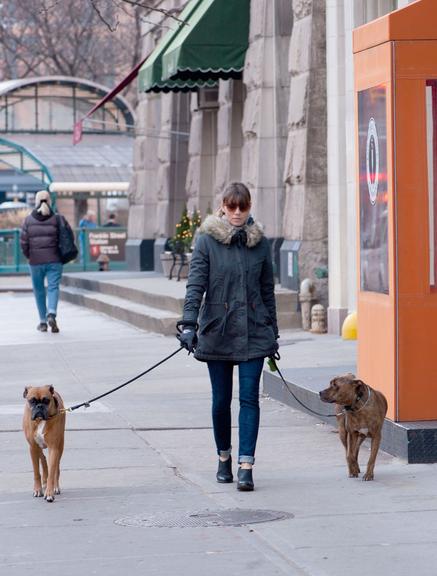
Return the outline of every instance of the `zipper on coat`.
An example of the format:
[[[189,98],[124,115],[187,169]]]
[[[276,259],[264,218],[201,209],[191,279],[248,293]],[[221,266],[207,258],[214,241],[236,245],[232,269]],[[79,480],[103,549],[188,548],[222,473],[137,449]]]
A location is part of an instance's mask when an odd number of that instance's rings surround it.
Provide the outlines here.
[[[225,316],[222,330],[221,335],[224,336],[225,332],[226,324],[227,320],[228,310],[229,307],[227,302],[224,303],[225,311]]]
[[[255,331],[257,328],[257,319],[256,306],[254,302],[252,302],[251,305],[251,307],[254,313],[255,321]]]

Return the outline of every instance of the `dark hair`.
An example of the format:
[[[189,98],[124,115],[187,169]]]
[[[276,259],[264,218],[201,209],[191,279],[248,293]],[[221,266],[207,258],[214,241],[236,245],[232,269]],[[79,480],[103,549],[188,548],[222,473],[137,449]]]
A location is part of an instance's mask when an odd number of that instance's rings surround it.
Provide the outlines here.
[[[231,182],[226,188],[223,193],[222,200],[223,204],[228,207],[231,208],[238,206],[241,211],[245,211],[249,209],[251,204],[251,197],[249,189],[247,188],[245,184],[238,182]]]

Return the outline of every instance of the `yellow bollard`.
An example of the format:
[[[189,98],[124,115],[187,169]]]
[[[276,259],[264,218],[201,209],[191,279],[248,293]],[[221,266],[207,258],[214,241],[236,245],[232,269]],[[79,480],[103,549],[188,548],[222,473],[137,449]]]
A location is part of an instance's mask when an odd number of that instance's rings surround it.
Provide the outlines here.
[[[357,328],[357,313],[352,311],[345,319],[342,326],[342,338],[346,340],[356,340],[358,331]]]

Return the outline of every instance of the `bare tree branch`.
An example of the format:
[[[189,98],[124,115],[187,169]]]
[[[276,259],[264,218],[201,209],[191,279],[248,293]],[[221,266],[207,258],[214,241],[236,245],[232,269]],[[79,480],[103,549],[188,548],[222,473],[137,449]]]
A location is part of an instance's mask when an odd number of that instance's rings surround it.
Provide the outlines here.
[[[155,0],[12,0],[0,2],[0,80],[52,74],[81,77],[97,82],[110,88],[123,79],[132,68],[142,59],[142,23],[148,21],[148,16],[156,12],[152,28],[168,28],[169,21],[181,22],[178,16],[182,8],[167,10],[160,7]],[[123,92],[131,102],[135,103],[137,97],[135,82]]]
[[[7,2],[0,2],[0,80],[30,76],[55,74],[87,78],[110,88],[123,78],[141,58],[142,39],[141,34],[141,18],[145,10],[123,3],[123,9],[113,0],[31,0],[14,0]],[[135,86],[127,92],[130,100],[135,99]]]
[[[89,0],[93,8],[102,22],[106,25],[111,32],[115,32],[117,30],[119,23],[118,18],[115,26],[112,26],[107,20],[104,16],[102,12],[99,8],[98,3],[94,0]]]
[[[184,23],[185,22],[174,15],[180,12],[179,8],[168,9],[164,9],[152,6],[148,3],[146,3],[136,0],[120,0],[130,5],[148,10],[150,12],[158,12],[162,14],[167,18],[171,18],[175,20],[180,23]]]

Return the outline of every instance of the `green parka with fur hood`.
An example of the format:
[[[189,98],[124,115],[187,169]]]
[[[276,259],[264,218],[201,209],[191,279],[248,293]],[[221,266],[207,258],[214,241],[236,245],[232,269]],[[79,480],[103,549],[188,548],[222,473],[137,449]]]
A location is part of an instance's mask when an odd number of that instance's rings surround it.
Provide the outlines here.
[[[278,333],[274,292],[274,280],[269,243],[264,236],[262,226],[250,218],[245,226],[238,228],[233,227],[225,217],[208,216],[197,234],[189,272],[183,315],[183,322],[190,325],[199,322],[198,343],[194,356],[200,361],[223,360],[238,362],[260,357],[271,356],[277,349]]]

